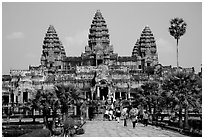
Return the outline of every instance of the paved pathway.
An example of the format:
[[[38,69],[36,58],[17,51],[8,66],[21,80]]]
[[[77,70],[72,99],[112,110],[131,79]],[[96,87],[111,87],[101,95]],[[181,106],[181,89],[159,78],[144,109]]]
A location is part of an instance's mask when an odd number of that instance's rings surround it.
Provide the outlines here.
[[[149,125],[146,127],[145,128],[142,124],[138,124],[134,130],[132,127],[132,125],[130,121],[127,122],[128,126],[126,127],[123,126],[123,122],[122,120],[119,124],[115,121],[87,121],[85,125],[83,127],[85,131],[85,134],[79,135],[76,137],[184,137],[186,136],[173,131],[163,129],[163,130],[159,127],[157,127]]]

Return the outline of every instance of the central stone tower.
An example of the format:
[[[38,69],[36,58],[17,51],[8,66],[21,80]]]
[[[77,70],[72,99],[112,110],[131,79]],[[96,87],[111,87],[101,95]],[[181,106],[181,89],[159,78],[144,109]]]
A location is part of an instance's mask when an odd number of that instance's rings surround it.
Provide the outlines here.
[[[101,14],[100,10],[97,10],[94,17],[92,21],[91,28],[90,27],[88,38],[89,38],[87,47],[86,45],[85,48],[85,53],[82,53],[82,57],[83,65],[96,66],[101,65],[99,64],[111,65],[116,63],[118,54],[113,53],[113,47],[114,46],[110,45],[110,40],[109,35],[110,37],[108,30],[107,25],[104,18],[102,16],[102,12]]]
[[[44,38],[43,44],[43,48],[41,58],[41,66],[45,67],[48,72],[52,72],[53,73],[62,71],[64,68],[64,59],[66,58],[66,54],[63,46],[58,36],[54,27],[55,26],[50,25]]]
[[[150,26],[145,26],[145,27],[142,32],[141,35],[140,39],[138,39],[133,49],[132,56],[134,59],[135,57],[137,61],[138,69],[146,70],[145,69],[149,66],[154,66],[158,64],[158,55],[157,51],[156,42],[152,32],[149,27]]]

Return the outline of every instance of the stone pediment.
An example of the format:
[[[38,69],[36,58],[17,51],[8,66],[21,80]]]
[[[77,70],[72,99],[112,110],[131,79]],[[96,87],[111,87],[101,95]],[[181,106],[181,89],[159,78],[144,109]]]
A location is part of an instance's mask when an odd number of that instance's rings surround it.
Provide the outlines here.
[[[103,46],[99,43],[97,43],[95,47],[95,52],[102,51],[103,51]]]
[[[89,46],[85,46],[85,52],[91,52],[91,48]]]
[[[103,82],[107,82],[106,83],[110,82],[109,75],[109,70],[107,65],[101,65],[99,66],[98,67],[98,68],[96,76],[96,82],[100,84]]]
[[[103,51],[101,50],[99,50],[95,53],[98,55],[103,55]]]

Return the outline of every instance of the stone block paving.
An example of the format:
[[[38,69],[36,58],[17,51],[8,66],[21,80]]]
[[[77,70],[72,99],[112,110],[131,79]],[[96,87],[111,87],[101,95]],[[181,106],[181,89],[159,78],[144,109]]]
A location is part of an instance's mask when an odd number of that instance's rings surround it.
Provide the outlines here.
[[[123,126],[123,122],[122,120],[119,124],[115,121],[87,121],[85,125],[83,127],[85,131],[85,134],[79,135],[76,137],[188,137],[186,136],[176,132],[164,129],[159,128],[161,127],[150,126],[152,125],[144,126],[144,125],[139,123],[135,128],[135,129],[132,128],[132,124],[131,121],[128,121],[127,123],[127,127],[125,127]]]

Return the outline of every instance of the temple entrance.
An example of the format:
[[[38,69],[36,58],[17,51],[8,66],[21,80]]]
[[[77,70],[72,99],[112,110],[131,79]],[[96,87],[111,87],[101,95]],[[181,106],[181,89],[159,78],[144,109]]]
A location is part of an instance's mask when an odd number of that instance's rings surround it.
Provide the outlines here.
[[[27,102],[28,100],[28,92],[23,92],[23,102]]]
[[[97,61],[97,65],[103,64],[103,60],[102,59],[98,59]]]
[[[106,100],[108,95],[108,87],[100,87],[100,100]]]
[[[5,95],[3,97],[2,95],[2,100],[3,98],[2,103],[6,105],[9,103],[9,96]]]

